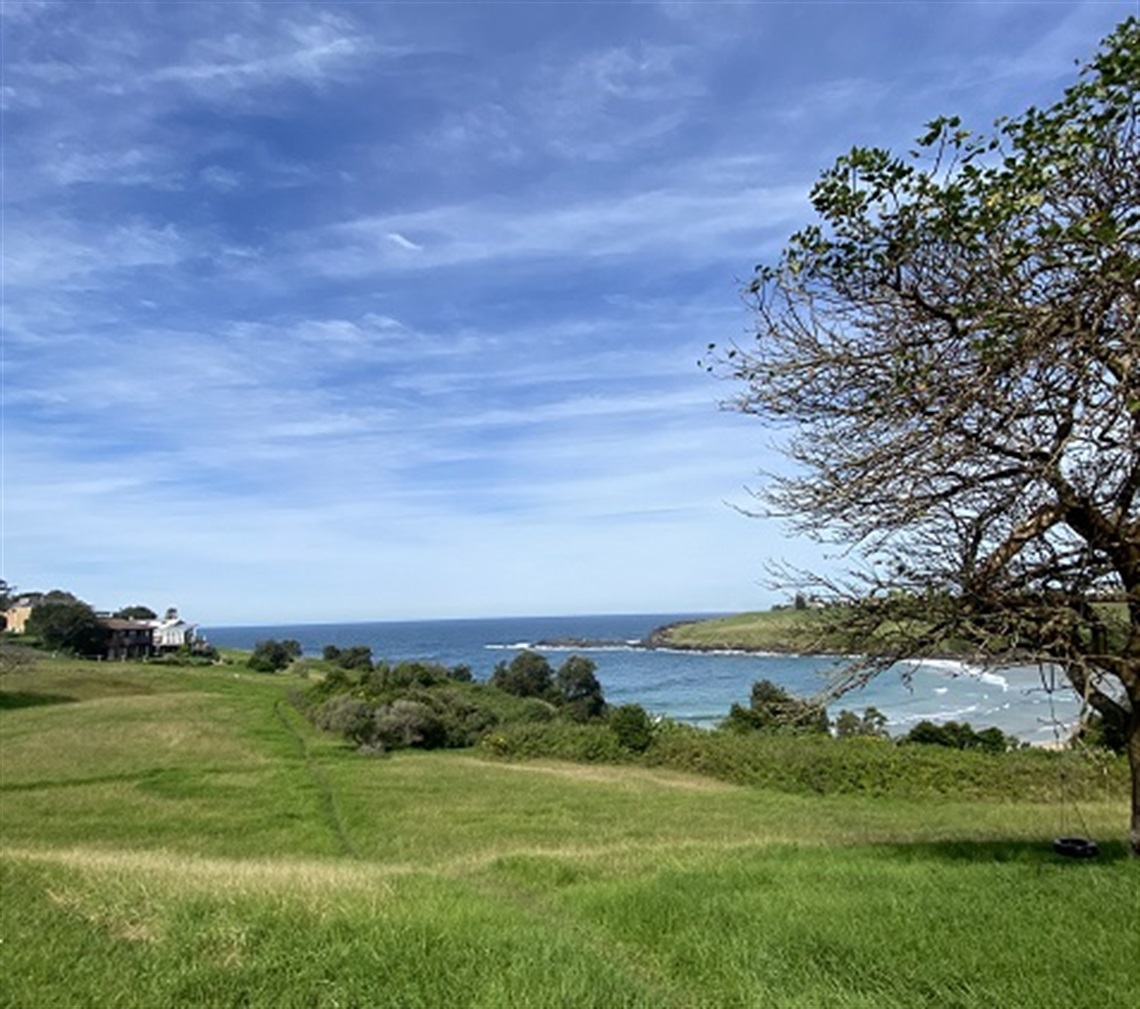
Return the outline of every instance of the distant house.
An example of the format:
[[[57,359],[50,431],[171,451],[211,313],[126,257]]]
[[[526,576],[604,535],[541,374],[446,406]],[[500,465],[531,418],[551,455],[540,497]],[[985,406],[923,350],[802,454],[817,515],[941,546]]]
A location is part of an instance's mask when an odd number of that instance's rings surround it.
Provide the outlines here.
[[[100,620],[110,631],[106,647],[106,658],[113,660],[144,658],[150,655],[153,649],[152,637],[153,629],[150,621],[139,621],[113,617]]]
[[[179,617],[177,609],[172,607],[167,610],[162,620],[148,621],[152,630],[152,642],[154,650],[161,654],[192,646],[196,637],[196,626],[188,623]]]
[[[18,602],[10,607],[2,614],[5,620],[5,629],[9,632],[16,634],[26,633],[26,623],[34,607],[31,603]]]
[[[128,619],[103,612],[97,614],[99,621],[109,632],[105,653],[106,659],[117,660],[146,658],[155,654],[167,654],[188,647],[208,648],[208,643],[196,633],[198,627],[181,619],[176,608],[170,607],[162,619]],[[15,634],[25,634],[27,621],[41,597],[41,593],[17,599],[0,617],[0,628]]]

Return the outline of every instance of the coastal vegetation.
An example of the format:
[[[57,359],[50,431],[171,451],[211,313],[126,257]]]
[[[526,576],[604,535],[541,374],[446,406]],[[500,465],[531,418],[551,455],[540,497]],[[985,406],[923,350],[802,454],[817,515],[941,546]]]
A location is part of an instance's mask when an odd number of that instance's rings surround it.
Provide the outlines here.
[[[1126,804],[1122,760],[1036,751],[993,754],[792,732],[710,733],[659,722],[645,750],[615,745],[600,760],[586,741],[614,731],[608,720],[550,719],[530,726],[563,740],[573,761],[555,758],[519,725],[464,750],[399,749],[378,760],[305,719],[289,696],[316,682],[312,660],[303,659],[281,675],[256,674],[239,661],[199,669],[55,659],[40,655],[0,683],[0,874],[0,1006],[331,1006],[389,1004],[416,1006],[920,1006],[1061,1005],[1132,1006],[1140,992],[1117,910],[1140,901],[1140,868],[1113,835]],[[1100,859],[1079,863],[1056,858],[1049,843],[1067,812],[1058,794],[1059,770],[1078,772],[1069,797],[1102,845]],[[838,785],[842,761],[852,784]]]

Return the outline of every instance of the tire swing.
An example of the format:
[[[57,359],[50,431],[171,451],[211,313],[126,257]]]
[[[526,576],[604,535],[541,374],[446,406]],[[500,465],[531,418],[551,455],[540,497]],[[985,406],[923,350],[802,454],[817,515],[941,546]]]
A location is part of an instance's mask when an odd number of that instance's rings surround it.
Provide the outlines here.
[[[1097,842],[1083,837],[1071,836],[1062,836],[1054,839],[1053,848],[1055,853],[1062,856],[1077,859],[1095,858],[1099,853]]]
[[[1088,829],[1078,805],[1069,799],[1070,790],[1065,765],[1064,754],[1058,753],[1058,767],[1060,806],[1060,833],[1052,842],[1053,851],[1058,856],[1080,860],[1098,857],[1099,851],[1097,843],[1088,837]],[[1057,750],[1065,748],[1066,741],[1061,739],[1060,726],[1056,714],[1053,696],[1056,689],[1055,669],[1051,667],[1047,679],[1044,667],[1039,669],[1043,686],[1049,696],[1050,714]],[[1082,835],[1067,833],[1068,820],[1066,813],[1066,806],[1071,806],[1083,831]],[[1087,687],[1079,718],[1082,723],[1088,708]]]

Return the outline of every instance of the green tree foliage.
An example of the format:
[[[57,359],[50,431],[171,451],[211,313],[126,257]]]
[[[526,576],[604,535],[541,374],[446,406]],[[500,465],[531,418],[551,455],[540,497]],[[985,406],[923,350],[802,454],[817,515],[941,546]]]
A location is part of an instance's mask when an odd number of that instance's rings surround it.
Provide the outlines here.
[[[1079,742],[1087,746],[1106,750],[1119,754],[1125,753],[1127,748],[1127,739],[1116,723],[1109,723],[1095,712],[1084,721],[1078,733]]]
[[[571,655],[555,675],[545,657],[533,652],[521,652],[510,664],[500,663],[490,684],[475,683],[470,668],[463,664],[450,669],[440,664],[415,660],[344,665],[351,651],[329,646],[323,651],[324,660],[333,664],[324,678],[310,689],[305,703],[316,725],[340,733],[366,752],[378,753],[405,747],[430,748],[471,746],[504,722],[523,727],[560,720],[561,724],[599,721],[607,710],[592,660]],[[613,739],[602,724],[600,738]]]
[[[643,707],[636,704],[626,704],[609,711],[609,725],[623,748],[638,753],[647,751],[653,739],[653,722]]]
[[[554,695],[553,672],[547,659],[539,653],[529,650],[524,650],[514,657],[510,663],[501,662],[497,664],[489,681],[492,686],[516,696],[549,699]]]
[[[157,613],[145,605],[139,605],[138,604],[125,607],[116,612],[115,616],[122,619],[133,620],[152,620],[157,619]]]
[[[26,625],[27,634],[36,638],[48,649],[68,652],[79,656],[97,656],[105,654],[110,632],[108,628],[97,616],[91,606],[67,593],[53,592],[48,594],[33,608]]]
[[[474,676],[471,667],[464,663],[460,663],[451,668],[448,673],[448,676],[452,681],[469,683],[474,681]]]
[[[302,655],[302,647],[298,641],[291,639],[279,640],[269,639],[257,643],[247,663],[249,668],[259,672],[274,673],[286,668]]]
[[[568,717],[575,721],[584,722],[603,716],[607,707],[602,688],[596,677],[596,664],[587,657],[572,655],[563,662],[554,677],[554,685],[557,695],[557,702]]]
[[[331,644],[324,647],[322,654],[323,659],[333,663],[344,669],[361,670],[371,670],[373,667],[371,647],[364,645],[358,645],[343,649]]]
[[[861,716],[849,710],[841,710],[834,723],[835,734],[837,738],[870,737],[877,738],[886,738],[888,734],[886,729],[887,719],[877,708],[872,706],[865,709]]]
[[[431,687],[446,683],[450,678],[448,669],[441,664],[414,660],[404,660],[390,666],[386,661],[377,663],[371,675],[364,678],[363,683],[368,691],[377,697],[414,687]]]
[[[1014,738],[1008,737],[996,727],[990,727],[976,732],[968,723],[960,723],[953,721],[937,724],[927,720],[919,721],[902,740],[907,743],[935,745],[964,750],[976,749],[991,753],[1003,753],[1010,749],[1016,749],[1020,743]]]
[[[1057,103],[998,122],[991,134],[974,134],[953,117],[934,120],[909,156],[857,146],[824,172],[811,194],[818,221],[792,236],[777,264],[759,266],[749,290],[757,324],[755,342],[714,353],[711,369],[743,383],[736,408],[788,429],[787,451],[796,466],[766,482],[760,498],[805,533],[845,545],[855,562],[845,578],[821,579],[786,571],[787,581],[850,603],[843,611],[853,639],[874,642],[875,658],[852,670],[845,685],[855,685],[899,658],[935,654],[955,639],[995,662],[1035,657],[1062,668],[1076,690],[1127,743],[1133,778],[1131,844],[1140,851],[1140,246],[1140,19],[1123,21]]]
[[[751,690],[749,709],[733,703],[727,719],[722,723],[722,727],[734,731],[773,731],[828,732],[829,724],[826,709],[815,701],[797,698],[765,678],[754,683]]]

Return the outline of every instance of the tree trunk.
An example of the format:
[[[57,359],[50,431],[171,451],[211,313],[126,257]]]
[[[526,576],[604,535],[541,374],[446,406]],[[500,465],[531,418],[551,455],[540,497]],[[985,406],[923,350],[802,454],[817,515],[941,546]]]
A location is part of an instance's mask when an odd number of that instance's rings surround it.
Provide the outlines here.
[[[1131,799],[1130,840],[1131,852],[1134,857],[1140,857],[1140,711],[1133,701],[1133,709],[1130,714],[1127,727],[1127,745],[1131,776]]]

